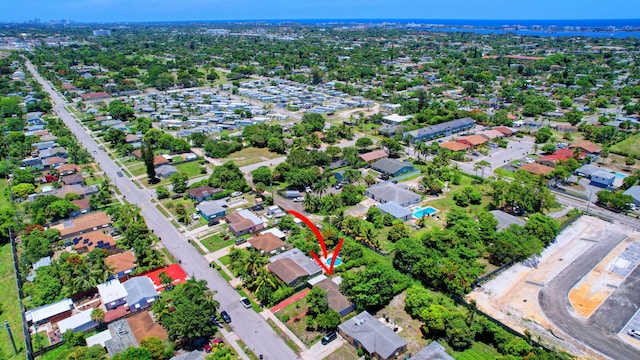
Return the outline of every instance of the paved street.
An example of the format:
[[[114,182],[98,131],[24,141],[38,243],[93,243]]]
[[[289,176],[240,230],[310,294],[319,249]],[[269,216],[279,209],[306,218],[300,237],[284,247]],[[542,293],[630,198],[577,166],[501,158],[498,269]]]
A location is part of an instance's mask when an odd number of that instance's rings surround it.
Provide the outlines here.
[[[87,150],[93,153],[97,162],[126,198],[130,202],[139,206],[148,225],[155,233],[161,236],[162,242],[175,258],[181,260],[183,269],[190,275],[200,279],[206,280],[210,289],[216,292],[215,300],[220,301],[221,309],[227,311],[233,320],[231,326],[236,334],[257,354],[262,354],[267,359],[294,359],[299,358],[272,329],[260,315],[249,309],[244,309],[239,302],[240,296],[216,271],[209,267],[208,263],[192,245],[188,244],[185,237],[159,212],[151,201],[150,193],[141,189],[130,179],[126,177],[117,177],[116,173],[120,170],[114,161],[108,157],[106,153],[100,150],[97,143],[89,136],[64,107],[66,102],[37,72],[32,64],[27,60],[27,67],[50,95],[56,112]]]
[[[636,268],[623,285],[614,292],[589,320],[579,318],[572,313],[568,297],[570,289],[598,264],[610,251],[624,239],[625,235],[610,230],[608,236],[602,236],[600,241],[586,252],[541,289],[538,298],[541,307],[544,313],[555,325],[575,339],[584,343],[603,354],[613,359],[638,359],[638,350],[622,341],[616,333],[633,314],[633,306],[637,307],[640,302],[637,291],[631,289],[637,289],[640,273],[640,267]],[[611,306],[611,302],[620,304],[620,296],[630,299],[635,303],[624,307],[624,311],[617,306]],[[602,312],[606,312],[612,323],[603,325],[599,322],[603,315]]]

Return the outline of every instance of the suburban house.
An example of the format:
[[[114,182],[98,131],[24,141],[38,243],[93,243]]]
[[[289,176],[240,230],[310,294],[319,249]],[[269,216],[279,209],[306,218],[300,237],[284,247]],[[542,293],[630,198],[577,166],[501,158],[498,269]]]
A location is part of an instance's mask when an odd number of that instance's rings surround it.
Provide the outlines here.
[[[124,286],[127,291],[126,302],[131,312],[134,312],[148,307],[157,299],[159,295],[150,279],[145,276],[137,276],[130,279],[123,283]]]
[[[161,155],[157,155],[153,157],[155,158],[154,159],[153,163],[156,168],[162,165],[169,164],[170,161],[165,157]]]
[[[593,156],[597,156],[602,150],[603,149],[599,146],[590,141],[586,140],[582,140],[569,145],[569,148],[573,149],[575,148],[579,148],[588,155]]]
[[[199,202],[207,199],[214,195],[223,191],[222,189],[210,187],[211,186],[200,186],[195,188],[189,189],[187,192],[189,198],[193,199]]]
[[[400,358],[400,355],[406,351],[407,345],[407,341],[402,338],[388,326],[374,317],[366,311],[364,311],[338,326],[339,333],[350,343],[357,348],[361,348],[369,354],[372,358],[385,360]]]
[[[411,357],[411,360],[455,360],[452,356],[446,353],[446,349],[436,341],[433,341],[418,352]]]
[[[296,286],[302,283],[307,279],[322,273],[322,269],[316,262],[305,255],[298,248],[293,248],[269,259],[270,264],[268,266],[269,270],[282,280],[289,286]]]
[[[229,214],[225,216],[225,220],[229,226],[229,230],[236,236],[239,236],[258,231],[264,229],[265,227],[264,221],[253,213],[245,209]]]
[[[82,311],[74,315],[59,321],[58,321],[57,325],[61,333],[63,333],[68,330],[72,330],[74,332],[83,332],[91,329],[97,326],[99,324],[91,319],[91,315],[92,309],[88,310]]]
[[[526,171],[532,174],[545,176],[552,172],[554,168],[544,165],[535,163],[528,163],[530,164],[525,164],[520,167],[520,170]]]
[[[116,279],[97,285],[98,292],[103,303],[107,311],[114,309],[125,304],[126,304],[126,300],[127,292],[123,284]]]
[[[449,142],[441,143],[440,142],[439,147],[448,149],[452,151],[464,151],[470,148],[469,147],[468,145],[464,143],[455,141],[447,141]]]
[[[275,235],[271,233],[264,233],[247,240],[254,248],[262,253],[270,254],[275,253],[280,251],[284,251],[287,244]]]
[[[75,211],[71,213],[71,217],[76,217],[89,212],[90,210],[90,204],[89,199],[76,199],[78,200],[73,200],[71,201],[74,205],[78,206],[78,210]]]
[[[410,116],[404,116],[397,114],[392,114],[383,117],[382,120],[385,123],[393,125],[397,125],[403,122],[407,121],[412,117]]]
[[[591,174],[591,184],[596,186],[603,187],[607,187],[612,186],[616,178],[615,174],[611,172],[603,170],[601,170]]]
[[[36,325],[45,323],[50,321],[52,322],[56,322],[71,316],[73,305],[73,301],[67,298],[55,303],[42,306],[25,312],[25,317],[28,322]]]
[[[475,121],[471,118],[467,117],[433,125],[404,133],[404,138],[411,136],[413,142],[423,141],[446,136],[464,131],[475,126]]]
[[[111,220],[105,212],[93,212],[95,213],[86,214],[73,219],[67,220],[57,225],[50,227],[60,231],[61,237],[62,239],[66,239],[85,233],[107,227],[111,224]]]
[[[381,149],[358,155],[361,160],[366,162],[370,164],[378,160],[385,158],[387,158],[389,155],[387,151],[383,149]]]
[[[162,282],[160,275],[163,271],[173,280],[171,285],[175,285],[183,283],[187,281],[188,276],[179,264],[172,264],[166,267],[161,268],[145,274],[152,282],[155,287],[158,291],[164,290],[165,286]]]
[[[202,216],[208,221],[212,219],[224,217],[226,213],[226,208],[221,205],[216,201],[204,201],[195,206],[201,216]]]
[[[113,275],[109,278],[115,278],[119,279],[129,275],[132,271],[136,269],[136,260],[135,256],[131,250],[127,250],[127,251],[120,253],[108,256],[105,258],[105,262],[109,267],[113,269]]]
[[[392,202],[387,202],[379,205],[377,209],[380,209],[383,214],[389,214],[395,218],[395,219],[399,219],[405,221],[409,221],[412,217],[412,212],[408,209],[399,205],[394,201],[390,201]]]
[[[265,234],[269,233],[273,235],[282,240],[285,240],[286,236],[286,234],[277,228],[273,227],[275,228],[271,228],[261,231],[260,234]]]
[[[497,138],[501,138],[505,136],[506,135],[497,130],[492,129],[488,129],[477,133],[477,135],[479,135],[484,137],[489,141],[493,140]]]
[[[467,147],[472,148],[483,144],[487,142],[489,140],[485,137],[480,135],[474,134],[475,135],[471,135],[459,138],[456,141],[467,146]]]
[[[383,204],[389,202],[393,202],[402,207],[406,207],[418,203],[422,200],[421,196],[409,190],[404,186],[399,184],[395,184],[391,182],[382,182],[368,187],[365,194],[365,195]]]
[[[173,175],[174,174],[178,173],[178,171],[173,165],[165,164],[163,165],[157,166],[155,170],[157,176],[166,179]]]
[[[409,162],[405,162],[394,159],[387,158],[383,158],[378,160],[371,165],[373,169],[380,172],[393,177],[408,173],[415,171],[414,165]]]
[[[73,243],[76,250],[79,254],[86,253],[91,251],[97,248],[99,249],[103,249],[110,253],[117,252],[115,239],[111,236],[105,233],[101,230],[97,230],[82,234],[81,234],[73,238]]]
[[[515,131],[507,127],[495,127],[491,130],[495,130],[500,132],[505,136],[511,136],[516,133],[515,132]]]
[[[602,168],[597,166],[586,164],[575,170],[575,174],[579,176],[582,176],[587,178],[591,178],[592,174],[604,170],[606,170]]]
[[[339,313],[341,317],[346,315],[355,310],[355,304],[351,302],[348,298],[341,293],[339,289],[339,284],[342,280],[341,277],[329,278],[324,275],[320,275],[308,281],[308,284],[312,286],[317,286],[323,289],[327,294],[328,305],[330,309]]]
[[[509,227],[514,224],[521,226],[525,226],[525,221],[517,217],[507,213],[500,210],[491,210],[490,212],[498,222],[497,229],[503,230]]]
[[[542,156],[536,159],[536,163],[551,167],[554,167],[560,163],[565,161],[569,159],[563,155],[559,154],[551,154],[549,155]]]
[[[135,134],[127,134],[125,140],[126,143],[134,147],[134,148],[138,148],[142,145],[140,136]]]
[[[84,183],[84,178],[81,174],[75,173],[75,174],[63,176],[60,180],[64,185],[72,185],[79,184],[83,185]]]
[[[136,341],[139,343],[144,339],[150,337],[156,337],[162,340],[167,340],[168,336],[167,332],[161,325],[154,321],[154,320],[148,311],[142,311],[129,317],[126,320]]]
[[[633,186],[626,190],[623,194],[626,195],[631,196],[633,200],[632,199],[632,203],[637,207],[640,207],[640,185],[636,185],[638,186]]]
[[[41,159],[41,163],[43,168],[47,169],[51,169],[56,168],[61,165],[66,163],[69,161],[65,158],[64,158],[57,156],[53,156],[45,159]]]

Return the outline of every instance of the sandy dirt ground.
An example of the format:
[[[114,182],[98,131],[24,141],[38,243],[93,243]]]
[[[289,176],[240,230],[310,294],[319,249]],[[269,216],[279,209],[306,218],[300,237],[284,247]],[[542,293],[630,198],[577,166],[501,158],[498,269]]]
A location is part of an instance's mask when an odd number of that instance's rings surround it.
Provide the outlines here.
[[[481,310],[521,332],[528,330],[543,343],[552,347],[561,348],[578,356],[595,356],[590,351],[580,344],[573,344],[568,341],[561,341],[550,331],[553,327],[540,309],[538,301],[539,289],[548,281],[552,279],[575,260],[603,236],[603,230],[611,224],[599,219],[588,216],[584,216],[562,232],[556,241],[552,244],[538,257],[513,266],[482,286],[476,289],[468,296],[469,300],[474,299]]]
[[[628,238],[620,244],[607,256],[569,292],[569,299],[571,304],[578,314],[586,318],[588,318],[626,278],[608,270],[622,252],[633,242],[640,240],[639,238],[635,236]]]

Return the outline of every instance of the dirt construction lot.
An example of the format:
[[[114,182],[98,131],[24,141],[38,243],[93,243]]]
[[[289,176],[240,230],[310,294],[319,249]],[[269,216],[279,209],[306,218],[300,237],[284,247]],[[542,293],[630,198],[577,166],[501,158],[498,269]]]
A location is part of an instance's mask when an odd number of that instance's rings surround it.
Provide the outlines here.
[[[557,240],[538,257],[513,266],[492,280],[484,284],[469,295],[469,299],[475,299],[480,309],[522,333],[527,329],[545,345],[565,350],[576,355],[591,358],[608,358],[617,356],[606,356],[607,347],[597,347],[600,351],[595,351],[589,346],[592,337],[610,336],[621,329],[612,329],[611,333],[590,334],[588,330],[593,327],[597,329],[604,311],[610,311],[610,307],[602,304],[620,297],[611,295],[620,287],[619,295],[624,293],[622,284],[635,268],[635,248],[640,239],[632,229],[619,224],[614,225],[593,217],[583,216],[559,235]],[[553,306],[562,308],[566,316],[551,315],[541,307],[544,292],[552,290],[558,294]],[[585,327],[586,336],[571,336],[574,323]],[[545,302],[551,301],[551,296],[546,296]],[[616,338],[607,341],[620,341]]]

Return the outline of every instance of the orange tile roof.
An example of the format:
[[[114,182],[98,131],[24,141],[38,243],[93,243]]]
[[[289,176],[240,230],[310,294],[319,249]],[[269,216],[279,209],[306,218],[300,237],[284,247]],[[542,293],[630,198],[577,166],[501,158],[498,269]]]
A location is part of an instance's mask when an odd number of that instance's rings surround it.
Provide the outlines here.
[[[109,244],[107,247],[113,247],[116,245],[115,240],[112,236],[106,234],[101,230],[97,230],[77,236],[81,238],[79,242],[74,245],[75,249],[79,252],[88,252],[98,247],[100,241],[105,244]]]
[[[471,135],[459,138],[457,141],[460,142],[464,142],[470,144],[471,146],[475,146],[483,144],[488,141],[485,137],[484,137],[480,135],[473,134],[475,135]]]
[[[286,245],[286,243],[271,233],[265,233],[250,239],[249,242],[252,246],[258,250],[266,251],[267,253]]]
[[[530,163],[528,164],[524,164],[520,169],[536,175],[546,175],[550,173],[554,170],[554,168],[540,164],[534,163]]]
[[[366,153],[359,155],[360,158],[364,161],[368,162],[388,157],[389,156],[387,152],[385,150],[381,149],[382,150],[377,150]]]
[[[149,311],[143,311],[131,316],[127,320],[135,338],[140,344],[140,341],[146,338],[151,336],[159,338],[162,340],[168,339],[168,335],[165,329],[159,324],[154,321],[150,315]]]
[[[452,151],[462,151],[468,149],[469,147],[467,144],[459,142],[453,141],[443,143],[439,144],[439,147],[448,149]]]
[[[95,213],[87,214],[76,218],[72,220],[70,226],[65,226],[66,222],[53,226],[51,227],[58,229],[63,237],[89,230],[105,225],[110,224],[111,220],[110,219],[105,212],[97,212]]]
[[[586,152],[591,153],[598,153],[602,151],[601,147],[587,140],[583,140],[574,143],[569,146],[571,148],[575,148],[577,147],[582,149]]]
[[[160,155],[156,155],[154,158],[154,163],[153,161],[154,166],[156,166],[169,163],[169,162],[167,159]]]
[[[136,259],[132,251],[129,250],[124,252],[108,256],[105,259],[106,264],[112,268],[114,273],[118,273],[126,270],[136,268]]]

